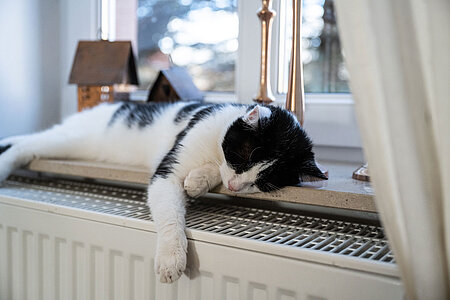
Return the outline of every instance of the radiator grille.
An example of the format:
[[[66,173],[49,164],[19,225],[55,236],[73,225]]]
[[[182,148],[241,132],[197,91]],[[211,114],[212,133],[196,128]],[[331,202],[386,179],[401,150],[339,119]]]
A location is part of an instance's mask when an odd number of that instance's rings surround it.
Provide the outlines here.
[[[353,222],[308,216],[295,213],[290,213],[238,206],[229,204],[220,204],[199,200],[192,200],[188,202],[186,221],[187,227],[198,230],[293,247],[303,248],[389,263],[395,263],[393,255],[389,248],[387,240],[381,227]],[[0,195],[15,197],[114,215],[145,220],[151,220],[151,216],[148,208],[145,203],[146,199],[146,192],[142,189],[127,188],[98,184],[56,179],[40,179],[18,176],[11,176],[0,189]]]

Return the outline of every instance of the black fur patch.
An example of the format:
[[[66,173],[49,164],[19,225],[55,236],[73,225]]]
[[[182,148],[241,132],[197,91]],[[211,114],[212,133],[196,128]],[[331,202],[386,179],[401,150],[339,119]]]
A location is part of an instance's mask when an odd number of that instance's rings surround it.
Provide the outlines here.
[[[10,148],[11,148],[12,145],[10,144],[2,146],[0,144],[0,155],[6,151]]]
[[[196,102],[184,106],[179,110],[174,120],[175,123],[178,123],[182,121],[187,119],[191,114],[193,111],[200,107],[204,106],[209,105],[208,103],[200,102]]]
[[[110,126],[114,124],[117,120],[118,119],[123,116],[128,112],[129,112],[131,104],[129,103],[123,103],[114,113],[111,118],[108,124],[108,126]]]
[[[177,136],[174,145],[170,151],[168,152],[159,165],[154,175],[151,180],[152,181],[157,178],[167,178],[170,173],[172,173],[173,167],[174,165],[179,163],[176,157],[181,146],[181,142],[191,129],[198,123],[207,118],[214,113],[222,109],[227,104],[213,104],[215,105],[210,105],[200,110],[192,116],[188,124]]]
[[[141,128],[151,125],[156,115],[160,113],[170,105],[169,103],[147,103],[143,104],[133,103],[123,103],[116,111],[109,122],[110,127],[118,118],[123,117],[126,123],[129,128],[136,125]]]
[[[312,149],[312,143],[304,131],[288,111],[282,109],[277,107],[269,106],[271,113],[270,118],[266,118],[260,119],[256,128],[252,128],[241,119],[236,120],[231,126],[225,136],[222,146],[227,162],[235,171],[239,175],[259,163],[266,162],[274,162],[271,166],[260,172],[255,183],[261,191],[269,191],[278,189],[285,186],[299,184],[301,176],[307,175],[327,179],[315,165]]]

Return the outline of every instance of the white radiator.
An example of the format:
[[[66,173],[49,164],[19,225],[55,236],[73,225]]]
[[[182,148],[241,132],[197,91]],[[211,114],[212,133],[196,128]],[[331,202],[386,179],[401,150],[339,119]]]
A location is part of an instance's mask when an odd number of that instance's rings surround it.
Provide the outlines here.
[[[53,179],[34,179],[23,177],[12,177],[0,189],[0,299],[10,300],[17,299],[131,299],[193,299],[306,299],[311,300],[334,299],[402,299],[404,294],[393,257],[380,227],[290,213],[243,207],[206,199],[191,202],[188,209],[187,220],[189,242],[187,271],[178,281],[171,285],[159,283],[153,271],[153,258],[156,236],[145,201],[144,190]]]

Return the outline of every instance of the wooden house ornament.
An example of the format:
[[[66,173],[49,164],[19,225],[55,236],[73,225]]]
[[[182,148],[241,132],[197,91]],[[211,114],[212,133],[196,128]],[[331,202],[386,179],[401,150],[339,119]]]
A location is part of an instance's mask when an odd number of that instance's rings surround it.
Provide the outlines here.
[[[132,85],[138,85],[138,79],[136,71],[136,66],[131,43],[128,41],[118,41],[112,42],[104,40],[97,41],[79,41],[70,76],[69,83],[78,84],[78,111],[95,106],[103,102],[113,102],[117,96],[117,90],[119,86],[123,88]]]
[[[160,71],[155,82],[150,90],[147,100],[149,102],[165,102],[188,101],[202,101],[204,97],[203,93],[196,87],[186,69],[179,67],[171,67],[171,68]]]

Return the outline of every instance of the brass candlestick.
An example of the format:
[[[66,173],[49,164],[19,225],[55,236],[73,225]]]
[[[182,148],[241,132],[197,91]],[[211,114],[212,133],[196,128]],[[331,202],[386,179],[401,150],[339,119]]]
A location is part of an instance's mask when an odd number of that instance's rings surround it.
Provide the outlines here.
[[[288,91],[286,99],[286,109],[287,109],[294,113],[302,127],[304,123],[305,102],[303,78],[303,68],[301,58],[301,27],[302,17],[301,12],[302,4],[302,0],[293,0],[293,20],[292,47],[290,65],[289,81],[288,86]]]
[[[292,43],[288,89],[285,108],[294,114],[302,127],[304,126],[305,103],[303,76],[303,67],[301,57],[301,30],[302,16],[301,12],[302,4],[302,0],[292,0],[293,4]],[[316,161],[317,166],[326,177],[330,176],[328,170]]]
[[[275,101],[275,97],[273,95],[270,82],[270,49],[269,42],[271,39],[271,27],[273,18],[276,14],[271,8],[271,0],[262,0],[262,7],[257,14],[261,22],[261,58],[260,81],[259,92],[254,101],[264,104],[269,104]]]

